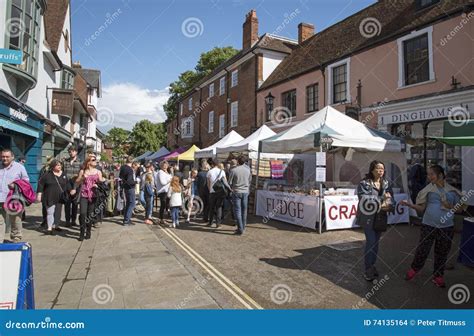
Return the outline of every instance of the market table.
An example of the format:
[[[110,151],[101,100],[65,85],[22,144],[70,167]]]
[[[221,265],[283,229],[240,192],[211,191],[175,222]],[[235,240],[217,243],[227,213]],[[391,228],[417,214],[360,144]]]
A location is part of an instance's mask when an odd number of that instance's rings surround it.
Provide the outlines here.
[[[474,217],[464,218],[463,223],[463,228],[461,236],[460,249],[459,253],[458,262],[470,267],[474,267]]]

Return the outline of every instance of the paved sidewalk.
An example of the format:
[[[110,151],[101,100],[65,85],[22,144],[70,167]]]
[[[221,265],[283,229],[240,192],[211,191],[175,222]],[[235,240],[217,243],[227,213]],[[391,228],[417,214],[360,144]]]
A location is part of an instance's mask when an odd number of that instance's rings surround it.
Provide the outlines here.
[[[120,217],[108,219],[92,232],[92,239],[81,242],[77,241],[78,227],[65,229],[54,236],[47,236],[38,228],[41,221],[41,207],[35,204],[27,208],[27,220],[24,225],[23,240],[30,242],[33,248],[33,260],[35,287],[36,309],[75,309],[79,308],[112,309],[166,308],[170,309],[221,308],[201,285],[207,281],[196,272],[191,273],[188,265],[183,265],[162,243],[147,225],[136,220],[137,225],[126,227],[120,226]]]

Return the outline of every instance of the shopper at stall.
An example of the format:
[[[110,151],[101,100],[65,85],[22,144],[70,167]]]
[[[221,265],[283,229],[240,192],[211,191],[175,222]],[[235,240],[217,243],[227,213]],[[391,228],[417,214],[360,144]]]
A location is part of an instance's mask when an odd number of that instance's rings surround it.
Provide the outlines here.
[[[160,207],[159,214],[160,224],[164,224],[164,211],[168,208],[169,204],[168,199],[168,193],[172,176],[168,171],[169,165],[167,161],[162,161],[160,164],[160,168],[156,175],[155,179],[157,194],[160,200]]]
[[[438,165],[433,165],[428,170],[428,179],[430,183],[418,193],[415,205],[405,200],[401,203],[414,209],[419,213],[424,213],[423,215],[419,241],[411,267],[407,273],[405,279],[412,280],[415,276],[423,267],[434,242],[434,265],[432,282],[437,286],[442,288],[446,286],[444,278],[444,271],[448,255],[452,245],[454,221],[454,213],[463,211],[464,206],[461,202],[462,195],[457,189],[446,183],[444,169]]]
[[[154,196],[154,189],[155,184],[154,181],[153,172],[150,171],[144,174],[143,173],[144,178],[143,191],[145,202],[145,221],[144,219],[145,224],[153,224],[152,219],[152,215]]]
[[[179,224],[179,211],[182,206],[182,197],[183,199],[182,187],[180,183],[180,178],[177,176],[173,176],[171,180],[169,189],[167,195],[169,199],[169,203],[170,207],[172,222],[171,227],[176,228]]]
[[[81,186],[80,191],[80,203],[79,201],[80,211],[79,219],[80,225],[80,230],[79,241],[91,238],[91,228],[96,214],[94,212],[94,197],[96,197],[95,192],[98,183],[104,181],[102,174],[96,167],[97,165],[97,160],[94,155],[90,155],[86,160],[82,168],[76,181],[75,187],[70,194],[74,196],[78,189],[78,186]]]
[[[208,188],[210,192],[209,207],[209,215],[208,226],[212,226],[215,217],[216,223],[216,228],[219,228],[222,223],[222,210],[224,201],[227,196],[230,189],[228,185],[224,170],[222,164],[219,165],[216,161],[212,161],[211,165],[213,168],[209,170],[207,176]]]
[[[38,186],[37,201],[41,203],[46,207],[47,213],[47,234],[53,235],[54,231],[52,230],[61,231],[60,226],[62,207],[62,202],[70,198],[66,195],[69,193],[68,179],[62,169],[61,161],[53,159],[50,164],[48,171],[40,178]]]
[[[247,218],[248,198],[252,176],[249,167],[245,165],[245,161],[243,157],[239,157],[237,161],[238,165],[234,168],[232,168],[229,174],[229,183],[233,192],[231,196],[234,214],[235,219],[236,218],[238,227],[234,234],[240,235],[244,233],[247,222]]]
[[[135,188],[136,182],[136,175],[135,171],[132,166],[133,164],[133,159],[130,155],[126,161],[126,163],[120,168],[119,177],[120,178],[122,187],[124,191],[126,202],[124,213],[123,225],[127,226],[132,224],[131,219],[135,205],[136,201],[136,192]]]
[[[394,208],[394,200],[392,188],[390,182],[384,177],[385,171],[385,166],[381,161],[375,160],[370,163],[369,171],[365,178],[360,182],[357,189],[357,193],[359,200],[357,215],[357,222],[359,226],[363,227],[366,239],[365,252],[364,250],[365,272],[364,276],[367,281],[371,281],[377,278],[379,274],[375,266],[376,262],[381,234],[386,230],[387,226],[388,217],[387,213]]]
[[[81,162],[78,157],[78,149],[74,146],[70,146],[68,149],[69,158],[66,158],[63,162],[63,170],[65,174],[68,178],[72,178],[74,176],[78,176],[81,169]],[[72,226],[76,225],[77,213],[78,207],[78,203],[68,200],[64,205],[65,210],[66,226]]]
[[[209,191],[207,183],[207,174],[211,166],[204,160],[201,164],[201,169],[198,173],[197,178],[197,183],[198,193],[203,203],[203,212],[202,210],[203,221],[206,222],[208,221],[209,211]]]
[[[6,200],[11,188],[13,188],[13,183],[17,180],[22,180],[29,181],[29,178],[25,168],[22,164],[15,162],[15,158],[11,149],[3,149],[0,153],[1,154],[0,177],[0,243],[2,243],[9,232],[10,238],[13,242],[19,242],[22,238],[22,227],[21,214],[8,213],[4,208],[4,204]]]

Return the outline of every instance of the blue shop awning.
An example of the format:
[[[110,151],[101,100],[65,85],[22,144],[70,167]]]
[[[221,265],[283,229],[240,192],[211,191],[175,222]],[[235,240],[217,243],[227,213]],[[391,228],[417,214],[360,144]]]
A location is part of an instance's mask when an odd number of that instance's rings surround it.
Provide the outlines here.
[[[3,128],[11,130],[20,133],[36,138],[40,138],[40,132],[32,129],[10,120],[6,120],[2,118],[0,118],[0,128]]]

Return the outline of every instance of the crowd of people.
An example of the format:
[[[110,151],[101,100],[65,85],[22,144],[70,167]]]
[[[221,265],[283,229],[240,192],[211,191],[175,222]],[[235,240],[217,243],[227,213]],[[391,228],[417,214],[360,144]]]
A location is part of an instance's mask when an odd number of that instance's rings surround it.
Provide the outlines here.
[[[79,240],[90,239],[93,226],[98,224],[105,215],[123,215],[123,226],[135,225],[131,218],[136,215],[138,206],[144,209],[143,223],[149,225],[155,224],[168,225],[172,228],[180,227],[182,217],[188,225],[192,216],[211,227],[219,228],[228,214],[236,223],[235,235],[243,235],[247,224],[248,200],[252,176],[244,157],[232,160],[226,164],[211,159],[202,161],[197,169],[189,166],[182,173],[177,165],[171,165],[166,161],[142,164],[129,156],[119,170],[117,166],[105,167],[98,164],[98,157],[93,153],[87,153],[84,163],[79,161],[77,148],[71,146],[68,151],[69,157],[63,160],[51,158],[41,172],[35,200],[43,205],[43,226],[46,234],[51,235],[62,230],[60,226],[63,209],[65,213],[66,226],[74,227],[79,213]],[[422,219],[419,241],[412,264],[406,275],[406,281],[412,280],[424,265],[434,243],[434,259],[433,282],[440,287],[445,287],[444,272],[453,237],[454,217],[450,214],[463,211],[461,192],[445,182],[445,172],[441,166],[433,165],[427,169],[427,182],[424,187],[420,187],[414,201],[403,200],[402,204],[416,210]],[[375,266],[379,248],[379,242],[383,232],[387,230],[388,214],[394,207],[394,197],[390,181],[385,176],[385,164],[376,160],[370,163],[369,172],[357,187],[359,203],[356,219],[358,225],[363,228],[366,239],[364,254],[365,279],[371,281],[380,276]],[[15,160],[13,152],[7,148],[1,151],[0,184],[0,242],[7,240],[17,242],[22,240],[22,217],[25,208],[14,208],[10,204],[15,192],[21,192],[26,203],[31,196],[27,189],[29,178],[24,166]],[[376,204],[376,211],[368,211],[367,204]],[[155,214],[154,209],[159,206],[159,210]]]

